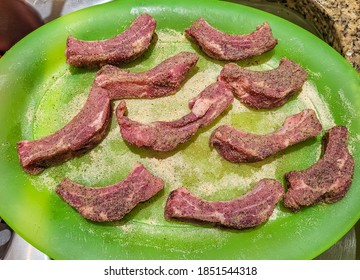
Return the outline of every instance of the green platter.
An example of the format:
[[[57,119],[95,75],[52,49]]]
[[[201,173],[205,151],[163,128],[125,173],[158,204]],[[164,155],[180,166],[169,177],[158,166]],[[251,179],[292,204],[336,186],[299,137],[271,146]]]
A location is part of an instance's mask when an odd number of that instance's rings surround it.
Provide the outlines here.
[[[360,103],[360,78],[351,65],[334,50],[312,34],[282,19],[258,10],[235,4],[216,1],[126,1],[112,2],[82,10],[58,19],[40,28],[22,40],[0,59],[0,138],[0,216],[23,238],[54,259],[311,259],[327,249],[343,236],[360,218],[360,174],[358,166],[360,158]],[[265,21],[269,22],[279,43],[273,51],[238,64],[251,69],[263,70],[276,67],[282,57],[287,57],[299,63],[308,70],[309,78],[302,91],[281,108],[268,111],[252,111],[235,100],[231,108],[213,124],[202,130],[188,143],[181,146],[174,152],[161,154],[127,146],[122,140],[114,117],[108,134],[104,141],[89,153],[47,170],[36,176],[27,175],[19,165],[15,143],[22,139],[36,139],[60,129],[79,111],[85,100],[95,75],[95,71],[74,69],[66,64],[64,54],[67,35],[72,35],[81,39],[94,40],[109,38],[123,31],[137,15],[145,12],[151,14],[157,21],[157,40],[142,58],[124,67],[133,71],[143,71],[151,68],[164,59],[182,50],[197,52],[201,56],[198,64],[178,93],[172,96],[153,100],[127,100],[130,118],[144,122],[175,119],[187,113],[187,101],[215,80],[224,63],[209,59],[183,35],[183,30],[201,15],[221,31],[233,33],[249,33]],[[353,184],[345,198],[336,204],[311,207],[294,214],[288,211],[280,204],[268,222],[253,229],[239,231],[219,228],[211,226],[163,220],[163,208],[168,194],[171,190],[184,185],[196,194],[208,200],[226,200],[244,194],[262,177],[276,178],[284,183],[284,174],[290,170],[307,168],[319,159],[321,152],[321,136],[290,148],[283,152],[262,162],[249,164],[232,164],[222,159],[208,145],[209,134],[220,124],[227,123],[254,133],[269,133],[281,125],[286,116],[296,113],[305,108],[312,108],[316,110],[325,130],[335,125],[346,125],[350,132],[349,146],[354,156],[356,164]],[[85,185],[104,186],[123,179],[138,160],[152,172],[166,181],[165,190],[147,202],[138,206],[120,222],[100,224],[87,221],[55,194],[54,189],[64,176]]]

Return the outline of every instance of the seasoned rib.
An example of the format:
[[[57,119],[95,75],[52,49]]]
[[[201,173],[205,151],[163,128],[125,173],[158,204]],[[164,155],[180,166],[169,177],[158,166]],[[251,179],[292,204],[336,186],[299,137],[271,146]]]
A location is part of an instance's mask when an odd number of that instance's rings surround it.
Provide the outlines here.
[[[92,68],[101,66],[108,64],[119,65],[133,60],[139,57],[149,47],[156,28],[156,20],[147,14],[140,14],[133,22],[127,30],[110,39],[95,41],[87,41],[79,40],[71,36],[68,36],[65,55],[67,59],[68,64],[78,67],[88,67]]]
[[[87,151],[94,147],[104,138],[110,119],[111,107],[110,100],[106,94],[106,90],[93,85],[86,102],[84,106],[81,110],[68,124],[58,131],[50,135],[37,140],[23,140],[17,143],[18,149],[18,154],[20,162],[25,171],[31,174],[38,174],[46,168],[61,163]]]
[[[116,114],[120,129],[121,134],[124,140],[135,146],[150,148],[157,151],[169,151],[175,149],[178,145],[187,141],[191,136],[195,134],[198,129],[207,125],[221,114],[233,101],[233,95],[227,85],[221,82],[216,82],[206,88],[196,97],[188,102],[191,112],[178,120],[168,122],[160,121],[147,124],[142,124],[132,120],[125,116],[126,109],[126,105],[125,101],[121,101],[116,110]]]
[[[126,70],[120,69],[114,66],[109,65],[103,66],[101,70],[97,72],[96,81],[97,84],[107,90],[111,99],[136,98],[154,98],[171,95],[179,89],[186,77],[186,74],[194,67],[198,60],[198,54],[187,52],[182,52],[165,60],[151,70],[138,73],[132,73]]]
[[[203,18],[199,18],[184,32],[195,41],[208,56],[220,60],[233,61],[242,60],[259,55],[272,49],[276,46],[277,40],[273,37],[271,29],[268,23],[264,23],[256,28],[256,31],[250,34],[241,35],[227,34],[220,31],[209,25]]]
[[[314,137],[320,133],[322,129],[322,126],[316,116],[316,113],[310,109],[306,109],[299,113],[286,118],[284,123],[279,129],[272,133],[263,135],[248,133],[227,125],[223,125],[217,128],[212,134],[210,139],[210,143],[219,153],[223,157],[227,160],[235,163],[246,162],[253,162],[260,161],[290,146],[303,141],[309,138]]]
[[[175,190],[171,192],[167,200],[165,208],[165,219],[175,218],[183,220],[196,220],[219,224],[223,226],[238,229],[251,228],[261,224],[267,221],[273,212],[276,205],[282,197],[284,192],[282,185],[278,181],[271,179],[261,179],[251,191],[240,197],[229,201],[206,201],[195,196],[183,187]]]
[[[226,64],[222,70],[218,78],[220,80],[228,83],[232,88],[234,93],[242,103],[252,108],[259,109],[268,109],[281,106],[292,96],[301,89],[304,83],[307,79],[307,73],[300,65],[284,57],[277,68],[265,71],[254,71],[239,67],[237,64],[233,63]]]
[[[294,211],[298,211],[303,207],[309,206],[319,202],[332,203],[336,202],[344,197],[351,185],[354,172],[354,160],[347,147],[348,131],[346,127],[342,126],[336,126],[327,131],[323,138],[323,145],[324,153],[321,159],[308,169],[301,171],[292,171],[286,174],[286,180],[288,184],[288,190],[284,197],[284,205]]]
[[[93,221],[100,222],[113,221],[120,220],[138,204],[147,200],[163,189],[164,183],[162,179],[153,175],[141,164],[136,164],[132,172],[122,181],[110,186],[102,187],[87,187],[76,183],[67,178],[63,179],[56,189],[56,193],[65,201],[73,207],[85,218]]]

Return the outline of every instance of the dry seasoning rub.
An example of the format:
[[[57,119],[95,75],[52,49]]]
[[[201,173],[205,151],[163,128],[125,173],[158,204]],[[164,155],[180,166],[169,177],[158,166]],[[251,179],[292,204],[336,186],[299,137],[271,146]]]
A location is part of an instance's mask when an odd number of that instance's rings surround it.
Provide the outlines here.
[[[129,175],[123,180],[113,185],[104,187],[87,187],[76,183],[67,178],[63,179],[56,189],[57,194],[78,211],[81,215],[87,219],[99,222],[113,221],[120,220],[138,204],[147,200],[163,189],[164,183],[162,179],[153,175],[141,164],[137,163]]]
[[[322,131],[322,126],[317,117],[315,111],[309,109],[305,109],[299,113],[286,118],[283,124],[279,129],[272,133],[263,135],[259,134],[254,134],[242,131],[231,126],[223,125],[217,128],[211,135],[210,144],[217,150],[219,154],[227,160],[235,163],[246,162],[253,162],[260,161],[292,145],[299,143],[317,135]]]
[[[258,109],[269,109],[281,106],[292,96],[301,89],[304,83],[307,79],[307,73],[301,66],[289,59],[283,58],[277,68],[265,71],[254,71],[243,68],[234,63],[229,63],[224,66],[218,78],[220,80],[228,83],[232,88],[235,95],[242,103],[251,108]]]
[[[354,160],[347,147],[348,131],[346,127],[342,126],[335,126],[326,132],[323,138],[323,147],[324,153],[322,158],[312,166],[305,170],[301,171],[292,171],[286,174],[285,177],[288,184],[288,190],[284,198],[284,205],[294,211],[300,210],[303,207],[309,206],[321,202],[332,203],[336,202],[344,197],[350,187],[354,172]]]
[[[271,179],[261,179],[251,191],[240,197],[227,201],[206,201],[197,197],[191,193],[184,187],[175,190],[171,192],[167,200],[165,208],[165,218],[170,219],[175,218],[179,219],[203,221],[213,223],[232,228],[241,229],[254,227],[267,221],[273,212],[276,205],[281,199],[284,193],[283,187],[278,181]]]
[[[159,121],[148,124],[142,124],[132,120],[125,115],[126,109],[126,105],[125,101],[121,101],[117,108],[116,113],[117,119],[120,127],[120,131],[123,139],[129,143],[138,147],[143,147],[152,149],[158,151],[169,151],[174,149],[180,144],[185,142],[198,131],[198,129],[207,125],[220,115],[225,109],[229,107],[233,100],[233,96],[230,89],[225,83],[219,82],[215,82],[207,87],[196,97],[189,101],[189,105],[191,112],[178,120],[166,122],[164,121]]]
[[[137,98],[156,98],[170,95],[175,93],[181,86],[187,76],[188,72],[195,66],[199,58],[197,54],[189,52],[181,52],[165,60],[150,70],[136,73],[121,69],[114,66],[108,65],[103,66],[97,73],[95,81],[97,85],[107,90],[110,99]]]
[[[229,61],[243,60],[266,52],[274,48],[278,41],[273,37],[271,29],[268,23],[265,23],[257,27],[255,31],[250,34],[238,35],[225,33],[218,30],[213,27],[203,18],[198,18],[191,26],[185,30],[186,35],[187,35],[196,42],[207,55],[215,59]]]
[[[76,156],[82,154],[96,146],[105,136],[110,122],[111,106],[111,102],[107,95],[105,90],[93,84],[85,104],[79,113],[66,125],[61,129],[52,134],[36,140],[23,140],[17,143],[19,160],[25,171],[31,174],[37,174],[44,170],[45,168],[59,164]]]
[[[71,36],[68,37],[67,41],[65,54],[67,59],[68,64],[78,67],[86,67],[93,68],[102,66],[107,64],[118,65],[135,60],[147,50],[151,43],[156,27],[156,22],[154,18],[147,14],[141,14],[134,20],[128,29],[113,38],[105,40],[93,41],[87,41],[79,40]]]

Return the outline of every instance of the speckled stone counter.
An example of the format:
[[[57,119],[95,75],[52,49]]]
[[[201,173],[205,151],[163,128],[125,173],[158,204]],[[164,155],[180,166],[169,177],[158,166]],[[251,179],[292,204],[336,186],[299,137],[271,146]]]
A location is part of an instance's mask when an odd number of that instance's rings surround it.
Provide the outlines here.
[[[286,6],[299,12],[308,20],[312,22],[321,34],[326,42],[327,42],[344,56],[354,67],[360,73],[360,1],[358,0],[281,0],[280,2]]]

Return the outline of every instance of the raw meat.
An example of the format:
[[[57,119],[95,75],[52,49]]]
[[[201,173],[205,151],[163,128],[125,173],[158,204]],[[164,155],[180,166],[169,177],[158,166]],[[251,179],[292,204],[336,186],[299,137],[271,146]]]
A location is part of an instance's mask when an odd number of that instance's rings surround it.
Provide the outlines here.
[[[278,181],[271,179],[261,179],[251,191],[240,197],[229,201],[206,201],[197,197],[192,194],[184,187],[177,189],[171,192],[167,200],[165,208],[165,219],[175,218],[185,220],[196,220],[219,224],[226,227],[241,229],[254,227],[263,223],[269,219],[276,205],[282,197],[284,192],[282,185]]]
[[[108,65],[104,66],[97,74],[96,79],[97,84],[107,90],[111,99],[136,98],[154,98],[171,95],[179,89],[186,77],[186,74],[194,67],[198,60],[198,54],[187,52],[182,52],[167,59],[152,69],[148,71],[137,73],[132,73],[126,70],[120,69],[114,66]]]
[[[323,145],[324,153],[321,159],[315,164],[306,170],[300,171],[292,171],[286,174],[286,180],[288,184],[288,190],[284,197],[284,205],[294,211],[298,211],[303,207],[312,205],[321,202],[332,203],[336,202],[344,197],[351,185],[354,172],[354,160],[347,147],[348,131],[346,127],[342,126],[336,126],[327,131],[323,138]]]
[[[122,181],[112,186],[100,187],[87,187],[76,183],[67,178],[63,179],[61,183],[57,186],[56,191],[59,196],[78,211],[81,215],[87,219],[98,222],[115,221],[120,220],[138,204],[147,200],[163,189],[164,183],[162,179],[153,175],[141,164],[136,164],[132,172]]]
[[[248,133],[227,125],[223,125],[219,127],[213,132],[209,143],[219,152],[219,154],[229,161],[236,163],[245,162],[253,162],[260,161],[290,146],[316,136],[321,132],[322,126],[316,116],[316,113],[310,109],[306,109],[297,114],[286,118],[284,123],[279,129],[272,133],[263,135]]]
[[[249,107],[257,109],[268,109],[278,107],[284,104],[291,96],[300,91],[304,83],[307,79],[307,73],[300,65],[284,57],[277,68],[265,71],[254,71],[239,67],[237,64],[233,63],[226,64],[220,74],[218,79],[228,83],[232,88],[234,93],[239,99],[243,103]]]
[[[110,39],[95,41],[87,41],[79,40],[71,36],[68,36],[65,55],[67,59],[68,64],[78,67],[88,67],[92,68],[101,66],[108,64],[119,65],[134,60],[147,50],[151,43],[151,40],[154,34],[156,26],[156,20],[147,14],[140,14],[133,22],[129,28],[122,33]]]
[[[31,174],[37,174],[44,170],[45,168],[56,165],[86,152],[98,144],[105,136],[108,126],[110,122],[111,104],[105,90],[93,85],[86,102],[84,106],[78,114],[64,127],[58,131],[50,135],[37,140],[30,141],[26,140],[18,142],[18,154],[20,162],[25,171]]]
[[[220,31],[209,25],[203,18],[199,18],[184,32],[197,43],[208,56],[220,60],[233,61],[246,59],[254,56],[259,55],[272,49],[276,46],[277,40],[273,37],[271,29],[268,23],[265,23],[257,27],[256,31],[250,34],[241,35],[227,34]]]
[[[148,124],[142,124],[132,120],[125,116],[126,109],[126,105],[125,101],[121,101],[117,108],[116,112],[121,134],[124,140],[135,146],[150,148],[157,151],[169,151],[175,149],[179,144],[183,143],[196,133],[199,128],[207,125],[221,114],[225,109],[229,107],[233,100],[233,96],[230,90],[225,83],[220,82],[216,82],[206,88],[196,97],[189,102],[190,113],[178,120],[168,122],[160,121]]]

